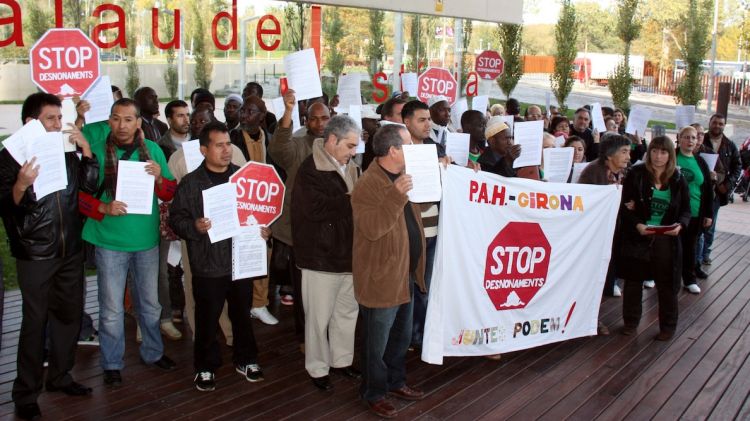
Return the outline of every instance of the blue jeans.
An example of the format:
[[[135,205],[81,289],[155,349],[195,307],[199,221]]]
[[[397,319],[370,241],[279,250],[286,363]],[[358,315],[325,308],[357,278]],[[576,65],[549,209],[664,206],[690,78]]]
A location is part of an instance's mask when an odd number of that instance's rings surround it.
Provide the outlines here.
[[[125,345],[124,332],[124,294],[128,270],[133,274],[133,287],[130,292],[133,304],[137,311],[139,324],[142,332],[143,341],[140,347],[141,358],[147,363],[157,362],[163,356],[163,345],[159,329],[161,308],[159,304],[157,287],[159,263],[159,248],[157,246],[151,249],[135,252],[125,252],[109,250],[101,247],[96,247],[96,260],[98,271],[98,294],[100,309],[100,319],[99,326],[101,357],[101,365],[104,370],[120,370],[124,367],[123,358]]]
[[[360,312],[363,322],[362,366],[363,377],[360,390],[361,397],[367,401],[376,401],[385,397],[388,391],[398,389],[405,385],[406,373],[405,360],[412,334],[413,300],[399,306],[384,308],[370,308],[360,305]],[[410,278],[410,291],[414,289],[414,279]]]
[[[713,206],[712,225],[704,231],[702,235],[699,234],[698,242],[696,248],[696,259],[699,263],[710,258],[711,249],[714,239],[716,225],[718,214],[720,207],[719,199],[715,197],[714,199]]]
[[[436,250],[437,236],[426,238],[425,285],[428,292],[423,294],[418,288],[414,288],[413,298],[414,304],[413,326],[411,344],[417,347],[421,348],[423,339],[426,314],[428,302],[429,291],[434,264],[434,259]]]

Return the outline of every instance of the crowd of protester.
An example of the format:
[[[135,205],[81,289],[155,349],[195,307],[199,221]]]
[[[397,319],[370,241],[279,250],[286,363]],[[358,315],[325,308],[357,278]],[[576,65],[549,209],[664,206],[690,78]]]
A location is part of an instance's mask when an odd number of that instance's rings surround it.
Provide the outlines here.
[[[503,115],[518,122],[544,120],[544,147],[572,147],[574,165],[589,162],[577,181],[570,175],[568,182],[622,186],[622,199],[603,296],[623,296],[623,335],[635,335],[641,314],[641,290],[656,287],[659,305],[659,340],[670,340],[678,322],[677,296],[681,285],[691,293],[700,294],[699,280],[706,278],[719,208],[726,204],[741,171],[738,149],[724,134],[725,116],[711,115],[706,133],[699,124],[680,128],[676,139],[625,134],[627,119],[623,110],[602,107],[607,132],[593,130],[591,108],[579,108],[570,120],[555,107],[528,106],[524,111],[515,98],[486,110],[469,110],[452,123],[449,103],[446,97],[432,97],[426,104],[399,91],[378,108],[378,115],[365,115],[361,123],[336,113],[337,98],[321,97],[298,102],[292,89],[283,94],[284,114],[276,115],[267,110],[262,86],[252,81],[243,91],[224,98],[223,122],[216,118],[216,97],[204,88],[193,91],[189,103],[179,100],[168,102],[161,122],[158,95],[151,87],[140,87],[129,100],[113,85],[114,102],[108,121],[87,124],[83,116],[91,104],[78,101],[76,125],[62,126],[61,99],[39,92],[25,99],[21,117],[24,123],[37,118],[48,131],[64,131],[78,150],[65,154],[68,187],[37,200],[32,187],[40,169],[33,159],[20,165],[5,149],[0,154],[0,197],[3,219],[17,267],[23,302],[23,318],[18,348],[18,370],[12,393],[17,415],[27,420],[40,416],[37,399],[42,390],[44,360],[49,355],[45,389],[80,397],[92,391],[71,377],[77,340],[100,345],[104,385],[115,388],[123,383],[126,313],[135,317],[141,362],[160,370],[173,370],[177,364],[164,353],[163,339],[182,340],[183,332],[175,326],[187,321],[194,345],[194,386],[200,391],[214,391],[222,354],[216,332],[221,329],[236,371],[251,383],[264,380],[251,318],[272,326],[279,322],[269,310],[269,299],[293,306],[295,331],[312,384],[325,392],[334,389],[329,374],[361,379],[360,396],[377,416],[392,417],[398,413],[390,398],[421,400],[425,393],[406,383],[406,354],[421,348],[437,235],[439,203],[411,204],[406,193],[412,188],[412,177],[404,173],[403,144],[434,144],[444,166],[453,160],[445,154],[446,133],[460,131],[470,134],[469,167],[503,176],[543,179],[544,167],[513,168],[521,152]],[[229,181],[230,176],[249,161],[274,165],[286,184],[282,217],[270,227],[258,227],[269,248],[268,277],[232,281],[231,239],[211,243],[207,234],[213,221],[204,217],[202,191]],[[148,215],[128,213],[127,205],[115,199],[119,161],[145,161],[147,172],[155,178],[152,212]],[[100,314],[98,334],[82,328],[90,318],[83,310],[86,265],[96,265]],[[197,138],[205,161],[188,174],[182,143]],[[363,328],[359,369],[353,367],[357,319]],[[711,171],[701,155],[719,153],[718,165]],[[174,247],[183,251],[179,264],[168,257]],[[302,127],[294,131],[293,114],[297,106]],[[355,153],[361,138],[366,142],[363,155]],[[598,334],[609,334],[609,328],[600,322]]]

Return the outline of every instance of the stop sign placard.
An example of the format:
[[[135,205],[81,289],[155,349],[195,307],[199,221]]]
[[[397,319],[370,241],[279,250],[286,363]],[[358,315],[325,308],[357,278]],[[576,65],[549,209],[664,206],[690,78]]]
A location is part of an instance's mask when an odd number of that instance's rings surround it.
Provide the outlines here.
[[[541,288],[546,284],[551,252],[551,247],[543,231],[538,223],[522,222],[509,222],[488,245],[484,278],[484,287],[496,310],[508,310],[525,308]]]
[[[285,191],[284,183],[273,166],[251,161],[241,168],[230,177],[230,182],[235,183],[237,190],[237,209],[241,226],[262,225],[267,226],[274,222],[281,214]]]
[[[445,68],[430,67],[418,77],[418,90],[417,95],[418,99],[426,103],[432,97],[441,95],[447,97],[451,105],[457,100],[458,84],[452,73]]]
[[[475,70],[479,76],[484,79],[495,79],[503,73],[504,67],[504,61],[500,55],[495,51],[488,50],[481,53],[476,57]]]
[[[65,97],[82,96],[97,80],[100,74],[98,47],[79,29],[49,29],[34,45],[30,51],[30,64],[33,82],[41,89],[48,93]]]

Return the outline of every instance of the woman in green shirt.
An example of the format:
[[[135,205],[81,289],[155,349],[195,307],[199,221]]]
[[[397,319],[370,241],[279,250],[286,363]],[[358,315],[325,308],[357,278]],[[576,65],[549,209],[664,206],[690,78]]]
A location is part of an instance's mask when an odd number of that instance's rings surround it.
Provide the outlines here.
[[[682,278],[684,287],[690,292],[694,294],[700,293],[700,289],[696,282],[696,278],[706,279],[707,275],[695,262],[694,258],[697,239],[702,228],[710,227],[712,223],[712,214],[713,192],[709,168],[703,158],[693,154],[697,140],[697,132],[694,127],[688,126],[679,131],[678,142],[677,164],[681,173],[688,183],[690,198],[691,220],[681,237],[683,250],[682,269]]]
[[[653,279],[656,285],[659,307],[659,318],[660,332],[655,339],[665,341],[671,339],[676,329],[678,317],[678,295],[681,273],[681,248],[680,235],[690,222],[690,199],[686,180],[677,169],[674,143],[664,135],[651,140],[646,153],[644,163],[633,166],[625,177],[623,184],[620,232],[620,258],[617,269],[619,277],[625,280],[623,295],[623,317],[625,325],[622,334],[634,335],[641,317],[643,280]],[[675,226],[659,233],[648,226]]]

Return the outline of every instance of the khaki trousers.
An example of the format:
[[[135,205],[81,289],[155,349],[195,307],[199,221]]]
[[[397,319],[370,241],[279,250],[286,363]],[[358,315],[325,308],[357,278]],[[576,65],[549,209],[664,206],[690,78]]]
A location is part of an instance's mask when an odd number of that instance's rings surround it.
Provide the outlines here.
[[[330,367],[338,368],[351,366],[353,358],[355,330],[359,308],[354,296],[353,287],[353,278],[351,273],[331,273],[301,269],[302,277],[302,294],[305,316],[305,367],[311,377],[316,378],[327,376]]]

